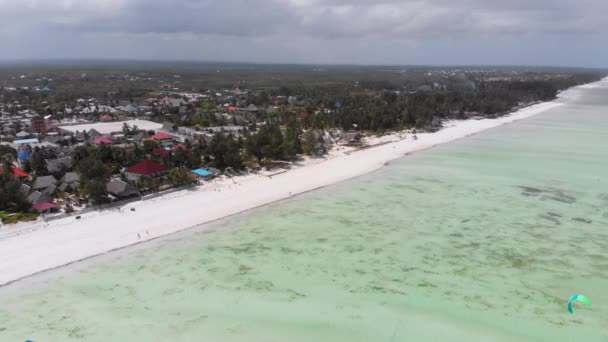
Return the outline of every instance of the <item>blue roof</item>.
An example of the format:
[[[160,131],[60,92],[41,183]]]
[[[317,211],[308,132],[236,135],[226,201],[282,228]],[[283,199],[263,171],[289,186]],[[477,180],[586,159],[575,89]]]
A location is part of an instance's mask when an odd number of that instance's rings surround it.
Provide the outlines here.
[[[199,169],[193,170],[191,171],[195,174],[202,177],[207,177],[213,175],[213,173],[208,170],[200,168]]]
[[[18,159],[25,160],[29,160],[31,157],[31,153],[29,151],[25,150],[20,150],[17,152],[18,158]]]
[[[40,141],[36,138],[32,138],[34,139],[29,139],[15,140],[11,143],[16,144],[24,144],[37,143]]]

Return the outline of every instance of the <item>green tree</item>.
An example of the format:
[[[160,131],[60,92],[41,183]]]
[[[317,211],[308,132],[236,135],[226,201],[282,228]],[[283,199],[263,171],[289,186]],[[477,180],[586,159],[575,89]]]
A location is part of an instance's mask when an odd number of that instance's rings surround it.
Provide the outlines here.
[[[194,180],[190,173],[188,169],[184,167],[180,167],[172,169],[168,176],[169,182],[174,186],[182,186],[194,183]]]
[[[319,137],[318,133],[313,130],[308,130],[303,134],[302,139],[302,148],[304,153],[310,155],[314,155],[318,153],[319,149]]]

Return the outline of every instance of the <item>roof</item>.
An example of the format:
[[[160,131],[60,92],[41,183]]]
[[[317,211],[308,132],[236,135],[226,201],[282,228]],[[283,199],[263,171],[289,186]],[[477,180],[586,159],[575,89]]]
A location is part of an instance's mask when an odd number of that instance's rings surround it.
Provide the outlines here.
[[[208,177],[213,175],[213,173],[212,172],[205,169],[200,168],[198,169],[192,170],[191,172],[199,176],[204,177]]]
[[[150,137],[150,139],[155,140],[170,140],[174,138],[174,136],[164,133],[160,132]]]
[[[29,177],[29,174],[17,167],[13,167],[12,169],[14,177],[22,178]],[[0,168],[0,174],[4,173],[3,172],[2,168],[1,170]]]
[[[143,120],[131,120],[127,121],[101,122],[89,124],[62,126],[57,127],[65,131],[68,131],[73,133],[77,131],[81,132],[84,131],[89,131],[93,128],[101,134],[108,134],[122,132],[123,125],[126,123],[131,129],[133,126],[137,126],[139,130],[157,130],[162,128],[162,124],[156,123],[151,121]]]
[[[78,173],[74,172],[67,172],[64,176],[62,180],[62,181],[66,183],[79,182],[80,180],[80,176]]]
[[[59,171],[63,168],[68,168],[72,167],[72,158],[69,156],[66,157],[49,160],[50,159],[46,159],[47,169],[50,173]]]
[[[34,204],[45,202],[48,202],[49,200],[47,196],[42,193],[38,191],[34,191],[29,195],[27,196],[26,200],[31,203]]]
[[[172,148],[172,151],[175,152],[179,151],[180,150],[187,151],[185,152],[189,151],[188,147],[185,144],[181,143]]]
[[[43,202],[41,203],[35,204],[31,207],[34,209],[40,212],[50,209],[55,209],[60,208],[60,206],[54,203],[48,202]]]
[[[126,172],[131,173],[143,175],[151,175],[163,172],[169,169],[167,166],[146,159],[128,168]]]
[[[36,190],[43,189],[55,184],[57,181],[55,177],[51,175],[49,176],[44,176],[36,178],[36,179],[32,187],[32,188]]]
[[[135,187],[121,180],[117,179],[112,179],[106,186],[107,192],[113,195],[121,197],[127,197],[132,195],[139,194],[139,193]]]
[[[238,111],[239,109],[238,107],[234,106],[229,106],[228,109],[230,111]]]
[[[161,148],[156,148],[151,152],[155,155],[161,157],[167,157],[169,154],[169,152]]]
[[[28,139],[14,140],[12,143],[12,144],[17,145],[22,144],[26,144],[39,143],[39,140],[36,138],[32,138],[34,139]]]
[[[94,143],[95,145],[108,144],[112,144],[112,140],[108,137],[106,135],[95,140]]]

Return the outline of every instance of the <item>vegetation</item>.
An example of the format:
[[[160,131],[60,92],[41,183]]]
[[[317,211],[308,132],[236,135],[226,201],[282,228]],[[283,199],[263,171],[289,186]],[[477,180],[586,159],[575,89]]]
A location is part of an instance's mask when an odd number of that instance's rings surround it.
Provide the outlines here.
[[[8,214],[4,212],[0,212],[0,220],[1,220],[3,224],[12,224],[20,222],[25,222],[34,221],[39,217],[39,213],[27,212],[21,212],[12,214]]]
[[[17,212],[24,212],[30,209],[31,205],[26,200],[24,195],[21,190],[21,182],[14,176],[12,170],[13,164],[13,154],[10,152],[2,156],[1,167],[2,172],[0,175],[0,211]]]
[[[72,150],[73,170],[80,174],[78,195],[96,204],[107,202],[110,197],[105,188],[111,177],[146,158],[169,167],[171,171],[159,178],[146,178],[134,185],[143,190],[154,191],[170,186],[182,186],[193,182],[189,169],[212,167],[222,170],[243,170],[246,165],[273,165],[277,161],[292,160],[301,154],[316,155],[325,153],[329,142],[324,137],[344,134],[379,133],[410,128],[428,130],[439,129],[442,119],[463,119],[475,116],[494,117],[531,103],[554,99],[562,89],[599,79],[605,73],[591,70],[471,68],[337,67],[286,66],[225,64],[163,63],[111,64],[107,66],[83,65],[77,72],[73,66],[28,66],[26,70],[0,66],[0,107],[5,115],[19,117],[21,111],[30,110],[58,121],[75,117],[99,122],[101,114],[119,120],[145,115],[147,119],[165,124],[167,130],[187,129],[196,131],[189,139],[165,149],[166,144],[140,138],[155,134],[124,125],[121,131],[127,139],[119,146],[102,144],[94,147],[88,132],[57,142],[64,147],[75,146],[77,141],[87,141]],[[26,212],[31,208],[21,191],[21,182],[8,171],[0,175],[0,212]],[[21,165],[35,177],[49,175],[46,160],[55,159],[69,151],[35,147],[30,160]],[[8,146],[0,145],[0,155],[5,170],[9,170],[18,153]],[[100,110],[101,106],[117,107],[138,104],[142,111]],[[15,120],[9,130],[26,130],[21,120]],[[52,173],[58,180],[70,169],[65,168]],[[224,130],[217,127],[228,125],[246,127]],[[48,90],[31,90],[41,86],[50,86]],[[190,100],[186,92],[197,92]],[[66,208],[73,210],[69,200]]]

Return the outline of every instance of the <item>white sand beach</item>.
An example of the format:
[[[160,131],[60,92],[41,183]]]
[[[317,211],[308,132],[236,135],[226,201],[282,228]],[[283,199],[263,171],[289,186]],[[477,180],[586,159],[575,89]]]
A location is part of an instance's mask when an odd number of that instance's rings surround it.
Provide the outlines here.
[[[449,142],[495,127],[532,116],[561,105],[560,100],[527,107],[512,114],[495,119],[488,119],[445,122],[443,129],[435,133],[420,133],[417,140],[413,140],[410,133],[405,140],[399,139],[399,134],[371,139],[372,144],[387,142],[383,145],[350,153],[345,149],[335,148],[325,159],[311,159],[286,172],[269,177],[262,175],[249,175],[233,178],[220,178],[191,190],[175,192],[150,200],[130,203],[118,208],[82,214],[80,221],[70,217],[47,222],[41,221],[10,226],[1,226],[0,231],[0,285],[50,269],[106,252],[172,233],[290,197],[308,191],[369,173],[382,167],[385,163],[411,153]],[[561,97],[576,96],[577,88],[561,93]]]

